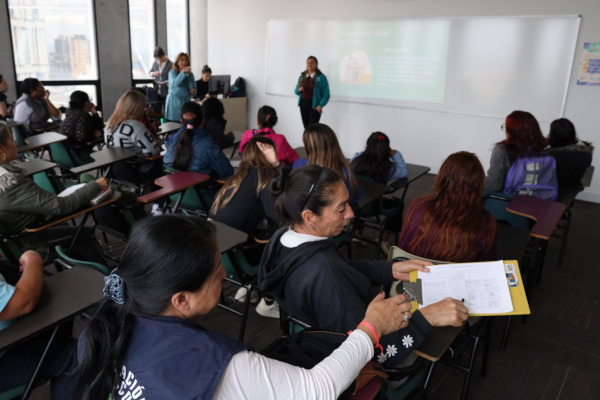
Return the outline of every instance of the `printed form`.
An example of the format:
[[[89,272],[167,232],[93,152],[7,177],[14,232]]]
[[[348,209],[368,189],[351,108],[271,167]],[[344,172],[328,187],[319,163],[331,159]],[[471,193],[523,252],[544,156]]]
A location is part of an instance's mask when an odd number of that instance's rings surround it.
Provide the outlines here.
[[[427,273],[419,272],[417,277],[421,279],[423,298],[422,307],[435,303],[447,297],[451,297],[459,300],[463,299],[470,314],[489,314],[511,312],[513,308],[503,261],[456,264],[437,265],[429,266],[431,272]]]

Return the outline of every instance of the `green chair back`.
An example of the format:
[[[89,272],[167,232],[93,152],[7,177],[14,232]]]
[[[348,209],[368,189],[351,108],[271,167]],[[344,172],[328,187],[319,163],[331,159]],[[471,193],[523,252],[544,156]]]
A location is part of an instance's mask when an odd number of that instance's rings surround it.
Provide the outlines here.
[[[71,257],[67,255],[64,251],[61,246],[56,246],[55,249],[58,257],[66,261],[74,266],[76,265],[88,267],[92,268],[101,273],[107,276],[110,274],[109,268],[99,263],[92,262],[88,261],[78,260]]]
[[[81,159],[74,150],[66,145],[62,142],[58,142],[49,145],[50,156],[52,161],[58,164],[63,168],[71,168],[86,164],[87,162]]]
[[[27,135],[23,126],[21,125],[16,125],[10,127],[11,132],[15,141],[16,142],[18,147],[25,146],[26,144],[25,139]]]

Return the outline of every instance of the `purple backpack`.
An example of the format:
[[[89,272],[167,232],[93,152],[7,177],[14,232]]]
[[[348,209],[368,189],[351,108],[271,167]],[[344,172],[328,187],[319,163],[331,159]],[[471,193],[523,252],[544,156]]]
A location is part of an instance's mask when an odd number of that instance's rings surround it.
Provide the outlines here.
[[[556,200],[558,193],[558,183],[556,175],[556,162],[553,157],[544,152],[536,156],[526,156],[518,157],[512,165],[508,173],[506,178],[503,192],[508,194],[530,196],[553,201]]]

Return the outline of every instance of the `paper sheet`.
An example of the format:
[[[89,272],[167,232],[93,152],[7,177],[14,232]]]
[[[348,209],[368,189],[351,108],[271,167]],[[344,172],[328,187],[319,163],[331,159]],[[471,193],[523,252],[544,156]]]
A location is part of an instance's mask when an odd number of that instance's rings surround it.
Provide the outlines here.
[[[503,262],[499,261],[490,262],[438,265],[430,266],[430,273],[418,272],[418,278],[422,281],[423,301],[422,307],[429,305],[448,297],[460,300],[464,298],[464,302],[470,314],[502,313],[513,311],[512,303]]]

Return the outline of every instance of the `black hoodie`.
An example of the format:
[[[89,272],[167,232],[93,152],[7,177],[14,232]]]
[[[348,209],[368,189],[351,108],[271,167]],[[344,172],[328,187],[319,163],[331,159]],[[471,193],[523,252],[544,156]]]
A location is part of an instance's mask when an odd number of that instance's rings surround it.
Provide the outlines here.
[[[258,276],[258,286],[263,294],[274,297],[282,309],[314,328],[345,333],[355,328],[363,319],[368,305],[373,298],[373,286],[391,283],[394,279],[392,273],[392,261],[347,261],[332,241],[328,239],[304,243],[294,248],[287,248],[280,243],[281,236],[288,230],[287,226],[277,231],[264,250]],[[408,327],[380,338],[387,355],[391,365],[399,364],[416,347],[422,343],[431,326],[417,310],[413,315]]]

